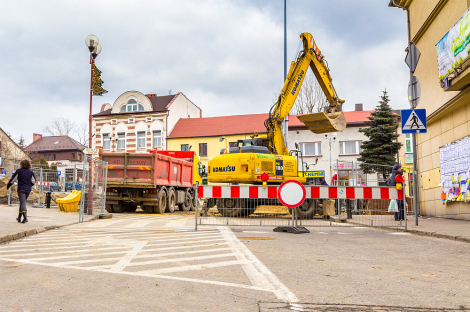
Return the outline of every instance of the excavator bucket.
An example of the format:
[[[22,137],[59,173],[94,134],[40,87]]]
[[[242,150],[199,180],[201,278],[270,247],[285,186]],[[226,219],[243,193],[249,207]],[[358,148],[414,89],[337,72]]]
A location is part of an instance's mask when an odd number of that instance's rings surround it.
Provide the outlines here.
[[[308,129],[317,134],[327,133],[332,132],[343,131],[346,127],[346,120],[343,112],[329,113],[321,112],[319,113],[300,115],[296,117],[309,128]]]

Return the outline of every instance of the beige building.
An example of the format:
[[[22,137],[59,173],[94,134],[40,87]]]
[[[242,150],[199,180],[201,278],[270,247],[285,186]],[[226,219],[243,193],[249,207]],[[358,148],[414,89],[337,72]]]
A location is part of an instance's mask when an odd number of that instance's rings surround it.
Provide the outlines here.
[[[421,98],[417,108],[426,109],[427,117],[427,133],[417,134],[417,149],[419,180],[419,196],[421,215],[444,216],[463,219],[470,219],[470,202],[448,202],[443,206],[441,198],[441,165],[440,148],[462,139],[470,135],[470,66],[470,60],[466,56],[456,62],[451,62],[449,69],[446,64],[450,60],[442,58],[440,42],[447,40],[444,36],[453,36],[454,31],[450,31],[470,7],[470,0],[395,0],[390,2],[390,7],[395,4],[405,7],[409,13],[411,39],[422,53],[414,75],[419,79],[421,88]],[[470,46],[465,47],[461,43],[468,44],[465,40],[456,39],[441,47],[454,52],[456,46],[463,47],[467,51]],[[456,37],[467,36],[468,27],[462,27]]]
[[[12,139],[6,134],[2,128],[0,128],[0,155],[1,159],[0,164],[0,175],[4,170],[9,171],[10,169],[10,164],[19,164],[20,160],[27,159],[31,161],[31,159]]]
[[[156,148],[157,149],[166,150],[167,144],[166,138],[173,129],[177,121],[181,118],[200,118],[202,113],[200,108],[190,101],[184,94],[180,92],[174,95],[158,96],[155,94],[149,94],[145,95],[137,91],[128,91],[119,96],[112,106],[109,104],[103,104],[99,113],[93,115],[92,123],[93,131],[93,147],[97,148],[101,148],[105,151],[124,152],[146,152]]]

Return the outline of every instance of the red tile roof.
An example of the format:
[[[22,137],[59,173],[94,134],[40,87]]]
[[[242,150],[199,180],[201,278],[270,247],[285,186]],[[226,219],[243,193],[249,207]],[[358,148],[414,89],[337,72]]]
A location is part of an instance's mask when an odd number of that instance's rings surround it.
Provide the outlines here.
[[[181,118],[176,124],[173,130],[168,137],[169,139],[176,138],[201,137],[229,135],[244,134],[251,134],[257,131],[260,133],[266,133],[266,129],[263,122],[268,118],[268,113],[263,114],[256,114],[214,117],[196,118]],[[344,112],[348,125],[362,124],[373,111],[354,111],[350,112]],[[289,126],[295,127],[304,126],[293,114],[289,119]]]
[[[146,95],[149,99],[152,105],[153,111],[154,112],[162,112],[166,111],[176,98],[178,96],[182,93],[178,91],[178,93],[174,95],[158,96],[150,96]],[[105,110],[95,114],[92,115],[94,116],[104,116],[111,115],[112,108]],[[117,113],[112,115],[123,114],[145,114],[149,112],[147,111],[133,111],[131,112]]]

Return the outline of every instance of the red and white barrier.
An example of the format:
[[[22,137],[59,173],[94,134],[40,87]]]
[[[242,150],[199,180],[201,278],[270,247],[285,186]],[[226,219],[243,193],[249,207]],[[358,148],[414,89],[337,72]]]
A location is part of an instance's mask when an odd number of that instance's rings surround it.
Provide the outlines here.
[[[307,199],[403,199],[403,190],[398,190],[394,187],[345,187],[323,186],[305,186]],[[204,186],[198,186],[198,198],[236,198],[259,199],[277,199],[278,193],[278,186],[268,186],[266,189],[261,186]]]
[[[46,186],[50,185],[50,182],[36,182],[36,185],[48,185]]]

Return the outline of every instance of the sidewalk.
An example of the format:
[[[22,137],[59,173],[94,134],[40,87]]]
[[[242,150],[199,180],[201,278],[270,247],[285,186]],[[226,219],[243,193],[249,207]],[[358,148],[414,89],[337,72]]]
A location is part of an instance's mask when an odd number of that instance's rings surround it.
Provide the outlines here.
[[[429,236],[441,238],[451,239],[470,243],[470,221],[463,220],[449,219],[444,218],[423,216],[418,218],[418,226],[415,225],[415,216],[407,216],[407,224],[408,232],[419,235]],[[405,231],[401,228],[396,230]]]
[[[57,208],[36,208],[28,207],[28,218],[29,222],[25,223],[19,223],[15,220],[18,216],[18,205],[12,206],[0,205],[0,243],[2,243],[43,232],[47,230],[78,223],[79,221],[79,217],[78,213],[70,213],[62,212]],[[84,222],[91,221],[98,218],[98,216],[90,216],[84,215]]]

